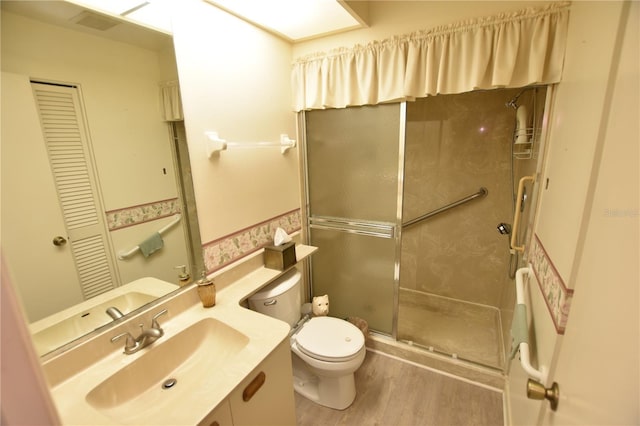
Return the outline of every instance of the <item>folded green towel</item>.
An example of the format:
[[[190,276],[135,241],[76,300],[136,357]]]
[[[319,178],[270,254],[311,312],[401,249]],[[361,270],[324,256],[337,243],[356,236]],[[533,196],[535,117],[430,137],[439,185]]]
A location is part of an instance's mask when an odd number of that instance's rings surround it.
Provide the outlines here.
[[[511,349],[511,354],[510,359],[513,359],[519,348],[520,343],[528,343],[528,327],[527,320],[526,305],[522,304],[516,304],[513,317],[511,331],[512,340]]]
[[[164,244],[161,235],[157,232],[138,245],[140,249],[145,258],[146,258],[156,251],[162,248]]]

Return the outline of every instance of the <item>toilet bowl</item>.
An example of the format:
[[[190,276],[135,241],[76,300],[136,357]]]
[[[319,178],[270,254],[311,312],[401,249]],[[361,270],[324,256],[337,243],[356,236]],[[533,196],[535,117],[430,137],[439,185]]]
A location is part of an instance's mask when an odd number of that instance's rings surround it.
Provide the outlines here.
[[[288,272],[249,298],[249,305],[251,309],[285,321],[293,328],[290,339],[295,392],[321,405],[340,410],[350,407],[356,395],[354,373],[363,363],[366,352],[363,333],[356,326],[342,319],[326,316],[301,320],[300,296],[301,274],[295,269]]]

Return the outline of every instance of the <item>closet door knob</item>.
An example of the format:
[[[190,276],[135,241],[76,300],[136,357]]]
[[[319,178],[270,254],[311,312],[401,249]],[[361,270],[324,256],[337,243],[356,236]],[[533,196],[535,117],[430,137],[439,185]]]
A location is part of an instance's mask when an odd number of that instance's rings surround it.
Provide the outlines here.
[[[53,245],[58,246],[63,246],[67,241],[64,237],[60,236],[56,236],[53,240]]]

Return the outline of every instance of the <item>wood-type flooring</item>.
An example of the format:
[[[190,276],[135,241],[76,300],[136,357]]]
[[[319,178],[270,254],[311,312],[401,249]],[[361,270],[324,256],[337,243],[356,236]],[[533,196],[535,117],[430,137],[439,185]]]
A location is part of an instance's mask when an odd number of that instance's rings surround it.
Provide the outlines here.
[[[479,425],[503,426],[503,392],[449,376],[379,353],[368,351],[364,363],[355,373],[357,394],[355,401],[350,407],[344,410],[335,410],[318,405],[295,393],[297,426],[333,426],[388,425],[398,426],[431,425],[446,426]]]

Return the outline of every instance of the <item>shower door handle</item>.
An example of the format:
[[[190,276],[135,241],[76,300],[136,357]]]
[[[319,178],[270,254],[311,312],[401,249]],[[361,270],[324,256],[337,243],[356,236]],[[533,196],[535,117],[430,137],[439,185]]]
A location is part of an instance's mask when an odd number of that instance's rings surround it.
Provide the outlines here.
[[[523,199],[524,187],[527,181],[535,182],[535,175],[530,176],[526,176],[521,178],[519,182],[515,209],[515,213],[513,223],[511,235],[510,245],[511,249],[517,251],[524,252],[525,247],[524,245],[516,246],[517,242],[516,240],[520,223],[520,219]]]
[[[362,235],[372,236],[382,238],[395,238],[395,224],[386,222],[363,221],[352,219],[335,217],[319,216],[311,216],[309,219],[309,227],[317,229],[330,230]]]

